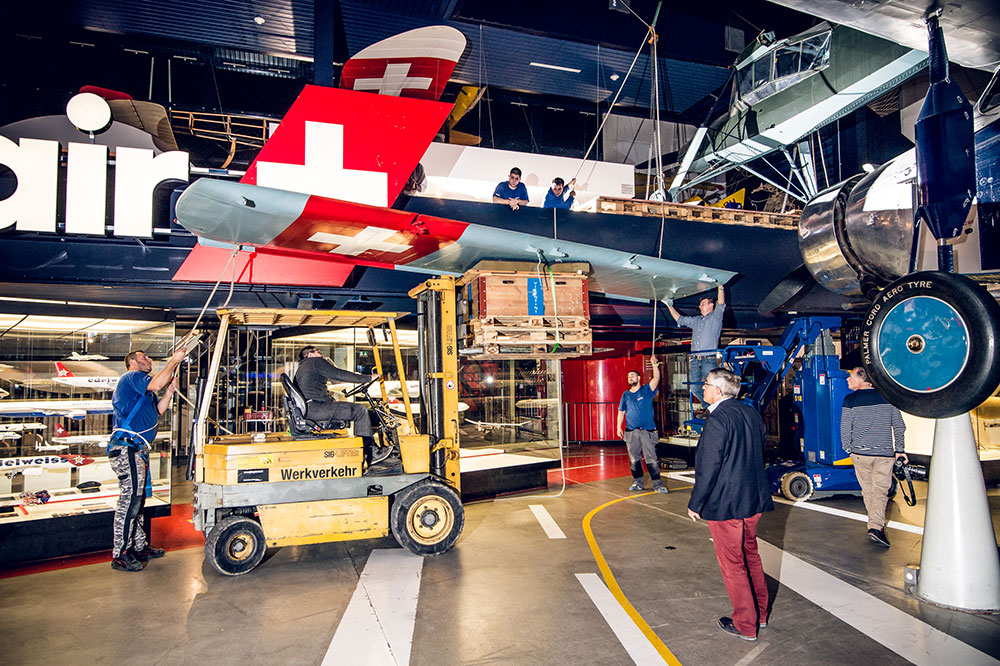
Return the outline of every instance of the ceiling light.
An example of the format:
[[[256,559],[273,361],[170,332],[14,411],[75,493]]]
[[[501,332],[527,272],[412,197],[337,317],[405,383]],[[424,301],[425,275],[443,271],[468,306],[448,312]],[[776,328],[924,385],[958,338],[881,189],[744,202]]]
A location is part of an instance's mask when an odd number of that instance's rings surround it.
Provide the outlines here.
[[[257,25],[261,25],[265,24],[266,20],[261,16],[258,15],[253,18],[253,20]]]
[[[866,173],[871,173],[875,171],[876,167],[875,165],[869,162],[866,162],[861,165],[862,170]]]
[[[579,69],[560,66],[543,63],[534,62],[530,62],[529,65],[532,66],[566,72],[573,73],[579,73],[582,71]]]
[[[619,75],[615,73],[616,74],[611,74],[609,78],[610,78],[611,81],[617,81],[620,77]]]

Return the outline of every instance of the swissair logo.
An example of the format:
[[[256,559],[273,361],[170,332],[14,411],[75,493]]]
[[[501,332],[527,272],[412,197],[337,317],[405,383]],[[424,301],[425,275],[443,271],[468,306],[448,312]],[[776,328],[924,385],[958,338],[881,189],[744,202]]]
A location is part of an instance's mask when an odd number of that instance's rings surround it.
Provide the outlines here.
[[[433,81],[431,77],[408,77],[412,63],[405,63],[387,63],[384,74],[381,78],[359,78],[354,81],[353,89],[360,91],[371,91],[386,95],[399,96],[404,89],[414,89],[427,90]]]
[[[335,244],[339,246],[331,250],[332,253],[355,256],[371,251],[379,251],[399,254],[410,250],[412,246],[405,244],[385,242],[390,237],[397,234],[395,230],[369,226],[353,237],[323,232],[317,232],[308,239],[313,242]]]
[[[388,205],[388,176],[387,172],[344,169],[344,125],[339,124],[305,121],[305,154],[304,165],[262,161],[257,162],[257,184],[261,186],[371,205],[384,207]]]

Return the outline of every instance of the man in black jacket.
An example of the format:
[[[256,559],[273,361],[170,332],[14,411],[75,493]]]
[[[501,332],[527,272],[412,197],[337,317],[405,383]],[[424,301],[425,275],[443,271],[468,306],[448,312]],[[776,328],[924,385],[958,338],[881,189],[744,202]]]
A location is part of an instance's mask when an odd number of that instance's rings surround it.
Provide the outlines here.
[[[381,461],[392,452],[392,447],[386,446],[376,452],[371,419],[367,409],[360,403],[334,401],[327,390],[327,381],[361,383],[379,375],[373,370],[372,378],[338,368],[325,358],[320,350],[314,346],[308,346],[300,350],[300,364],[295,376],[295,383],[307,400],[306,417],[318,423],[325,423],[331,419],[354,422],[354,435],[362,438],[366,452],[366,459],[370,459],[370,464]]]
[[[721,629],[749,641],[756,640],[758,628],[767,625],[768,593],[756,541],[757,524],[763,511],[774,509],[764,471],[763,454],[766,430],[762,418],[756,410],[736,400],[740,386],[740,377],[727,370],[717,368],[709,372],[704,383],[704,395],[710,414],[706,421],[697,449],[695,467],[695,483],[688,506],[688,514],[694,520],[702,518],[708,521],[723,579],[733,606],[732,617],[719,618],[718,624]]]

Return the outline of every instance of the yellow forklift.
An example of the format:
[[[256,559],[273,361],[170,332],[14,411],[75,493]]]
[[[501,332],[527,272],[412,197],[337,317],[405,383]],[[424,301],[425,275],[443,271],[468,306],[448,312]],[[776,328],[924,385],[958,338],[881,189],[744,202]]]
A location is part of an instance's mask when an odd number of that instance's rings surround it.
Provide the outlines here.
[[[221,575],[247,574],[261,562],[267,548],[384,537],[391,532],[400,545],[419,555],[436,555],[453,547],[464,527],[464,510],[461,502],[458,439],[458,380],[454,277],[428,280],[410,291],[418,307],[418,373],[423,402],[421,412],[424,434],[415,425],[395,323],[404,313],[393,312],[236,308],[218,311],[221,323],[195,425],[195,468],[194,525],[206,535],[205,557]],[[406,419],[396,418],[384,408],[387,397],[383,379],[380,399],[369,399],[382,443],[399,448],[390,465],[366,465],[361,439],[340,428],[322,430],[305,418],[306,403],[293,382],[283,375],[285,413],[289,427],[287,432],[207,437],[208,412],[229,329],[236,326],[277,328],[294,327],[367,328],[378,374],[383,375],[374,329],[388,327],[400,384]],[[367,396],[368,381],[350,392]]]

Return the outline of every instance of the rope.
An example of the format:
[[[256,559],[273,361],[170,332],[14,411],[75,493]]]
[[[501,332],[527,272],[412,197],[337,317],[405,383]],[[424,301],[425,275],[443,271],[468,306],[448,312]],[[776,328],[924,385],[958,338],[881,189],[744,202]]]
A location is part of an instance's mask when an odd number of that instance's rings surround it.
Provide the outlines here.
[[[573,179],[577,178],[582,170],[587,159],[602,131],[625,86],[637,60],[646,42],[646,35],[644,35],[639,48],[634,57],[624,78],[593,139],[587,149],[579,167]],[[652,33],[651,27],[646,34]]]

